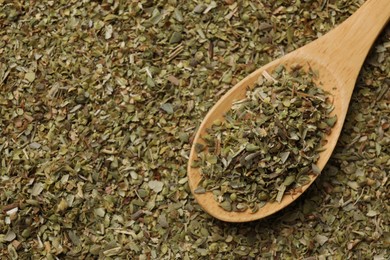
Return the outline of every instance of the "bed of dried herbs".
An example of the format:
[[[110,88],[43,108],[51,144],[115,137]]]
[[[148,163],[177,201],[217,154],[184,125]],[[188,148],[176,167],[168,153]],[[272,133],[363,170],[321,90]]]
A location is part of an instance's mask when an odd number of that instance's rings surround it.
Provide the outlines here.
[[[264,221],[242,224],[222,223],[205,214],[194,201],[187,184],[186,168],[192,135],[209,108],[233,85],[256,68],[324,34],[355,11],[364,0],[344,0],[288,1],[284,0],[234,1],[125,0],[16,1],[0,0],[0,257],[12,259],[89,259],[99,257],[107,259],[199,259],[204,258],[227,259],[237,258],[288,259],[388,259],[390,239],[389,220],[390,121],[389,117],[390,27],[385,30],[375,45],[362,71],[339,144],[327,168],[306,194],[290,207]]]
[[[198,154],[198,158],[191,167],[199,167],[203,179],[195,190],[196,193],[212,192],[215,199],[225,211],[245,211],[249,208],[251,212],[255,212],[268,202],[280,202],[285,195],[290,194],[310,181],[309,175],[320,174],[320,170],[316,165],[326,135],[330,134],[332,128],[336,122],[338,116],[329,116],[334,108],[329,94],[323,90],[314,82],[317,76],[313,71],[305,72],[301,67],[297,66],[288,71],[281,65],[271,75],[266,72],[260,77],[252,90],[247,90],[245,98],[235,101],[232,107],[224,116],[224,121],[216,120],[201,138],[205,141],[205,145],[198,143],[194,144]]]

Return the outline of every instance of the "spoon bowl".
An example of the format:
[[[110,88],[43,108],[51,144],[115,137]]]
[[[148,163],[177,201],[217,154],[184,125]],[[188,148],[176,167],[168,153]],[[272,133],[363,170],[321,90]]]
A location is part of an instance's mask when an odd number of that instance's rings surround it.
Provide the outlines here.
[[[261,67],[242,80],[224,95],[210,110],[202,122],[195,136],[189,159],[188,168],[189,186],[195,198],[201,207],[211,215],[221,220],[229,222],[245,222],[260,219],[270,215],[284,208],[298,198],[304,191],[308,189],[318,176],[310,175],[310,182],[302,187],[299,191],[294,194],[285,195],[280,202],[268,202],[256,212],[252,214],[249,209],[243,212],[228,212],[221,208],[215,200],[211,191],[200,195],[194,192],[202,178],[199,168],[191,168],[192,163],[197,158],[195,143],[204,143],[200,136],[205,134],[207,128],[210,128],[215,120],[223,120],[223,115],[229,110],[234,102],[244,98],[248,88],[253,88],[258,79],[265,71],[270,73],[281,64],[288,69],[298,64],[305,70],[312,70],[318,72],[317,85],[327,91],[333,99],[334,109],[331,115],[337,115],[337,121],[329,135],[325,137],[325,144],[316,165],[322,170],[329,159],[335,147],[347,113],[349,104],[356,81],[362,65],[369,51],[377,36],[389,20],[390,16],[390,0],[369,0],[349,18],[335,29],[315,41]]]

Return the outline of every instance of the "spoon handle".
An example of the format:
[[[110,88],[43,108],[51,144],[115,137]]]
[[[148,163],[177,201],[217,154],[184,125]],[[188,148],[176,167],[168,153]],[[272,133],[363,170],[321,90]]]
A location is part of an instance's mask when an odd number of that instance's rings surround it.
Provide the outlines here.
[[[352,95],[355,82],[361,67],[370,49],[376,38],[390,19],[390,0],[369,0],[350,17],[332,31],[309,44],[304,50],[305,54],[311,56],[315,59],[315,54],[319,57],[318,61],[341,80],[343,84],[348,89],[345,94]]]

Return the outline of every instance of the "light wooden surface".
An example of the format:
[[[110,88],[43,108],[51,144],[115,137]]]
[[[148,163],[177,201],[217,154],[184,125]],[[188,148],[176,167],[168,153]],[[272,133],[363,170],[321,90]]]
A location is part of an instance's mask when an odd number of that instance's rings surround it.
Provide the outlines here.
[[[202,143],[200,137],[205,131],[216,119],[223,119],[222,115],[229,110],[233,102],[243,98],[247,87],[252,87],[264,70],[271,72],[278,64],[283,64],[287,67],[297,63],[318,70],[322,87],[333,95],[335,107],[334,114],[337,114],[338,120],[331,133],[327,138],[326,150],[321,155],[317,163],[318,167],[322,170],[330,157],[335,147],[343,125],[357,77],[364,61],[377,36],[389,20],[390,16],[390,0],[369,0],[343,23],[327,34],[305,46],[290,53],[258,69],[241,81],[223,96],[208,113],[204,119],[192,143]],[[260,219],[270,215],[282,209],[298,198],[301,194],[283,196],[281,203],[268,203],[256,213],[244,212],[228,212],[219,207],[211,193],[201,194],[195,194],[194,190],[201,179],[199,170],[190,166],[192,162],[196,157],[196,153],[192,145],[188,166],[189,186],[195,198],[201,207],[211,215],[221,220],[229,222],[245,222]],[[301,190],[305,191],[316,178],[312,177],[311,182]]]

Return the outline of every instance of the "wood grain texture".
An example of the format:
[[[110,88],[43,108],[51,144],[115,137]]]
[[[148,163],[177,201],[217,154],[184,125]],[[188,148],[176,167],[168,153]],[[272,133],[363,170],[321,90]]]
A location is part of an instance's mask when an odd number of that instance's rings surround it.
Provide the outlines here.
[[[327,140],[325,151],[321,153],[317,165],[322,170],[331,156],[341,132],[355,84],[362,65],[377,36],[390,19],[390,0],[369,0],[349,18],[333,30],[316,40],[258,69],[237,84],[220,99],[208,113],[201,124],[192,143],[204,143],[200,138],[216,119],[223,119],[223,115],[231,108],[232,103],[244,97],[247,87],[252,88],[257,80],[262,74],[264,70],[270,72],[281,63],[287,67],[296,64],[319,71],[319,82],[321,87],[331,93],[334,98],[335,107],[333,114],[337,114],[338,120]],[[201,207],[211,215],[221,220],[229,222],[245,222],[260,219],[270,215],[284,208],[298,198],[302,193],[285,196],[280,203],[268,203],[256,213],[244,212],[228,212],[219,207],[211,193],[201,194],[195,194],[194,191],[201,179],[200,170],[191,167],[192,162],[197,156],[193,145],[190,155],[188,167],[189,186],[195,198]],[[317,178],[312,176],[310,183],[302,188],[303,193]]]

